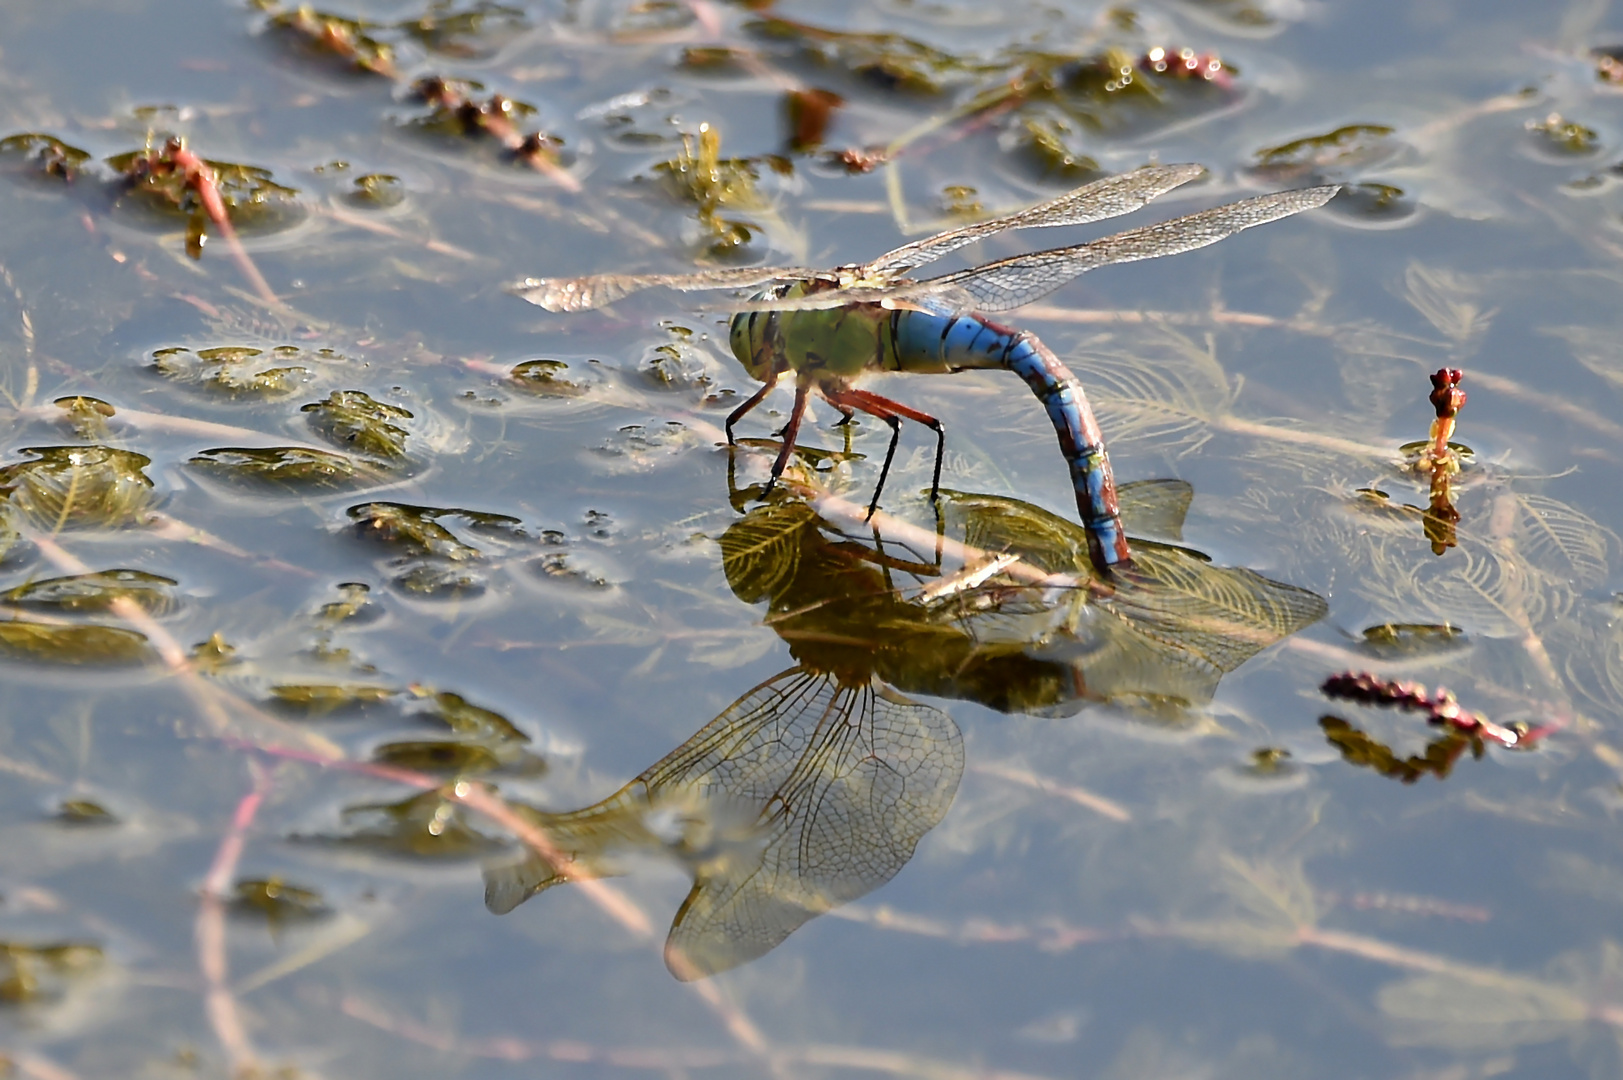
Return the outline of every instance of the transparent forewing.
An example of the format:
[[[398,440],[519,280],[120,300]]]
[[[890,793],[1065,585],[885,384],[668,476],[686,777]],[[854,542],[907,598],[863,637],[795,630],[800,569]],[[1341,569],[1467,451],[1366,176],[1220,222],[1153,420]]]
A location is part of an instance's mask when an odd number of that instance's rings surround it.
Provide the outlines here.
[[[843,685],[837,676],[795,667],[750,692],[640,778],[661,805],[681,791],[709,812],[716,838],[697,868],[693,887],[673,923],[666,950],[668,965],[679,978],[694,978],[722,971],[766,953],[815,916],[863,895],[892,878],[911,857],[919,839],[942,819],[951,803],[964,767],[961,735],[954,721],[939,710],[908,700],[876,681]],[[748,830],[728,830],[726,822],[747,822]]]
[[[571,278],[525,279],[512,286],[511,291],[527,301],[554,312],[578,312],[597,308],[647,288],[664,287],[685,291],[753,288],[776,282],[802,281],[827,277],[823,272],[799,268],[727,268],[684,274],[605,274]]]
[[[865,277],[881,279],[900,276],[975,241],[1007,230],[1084,224],[1128,214],[1170,190],[1203,175],[1204,167],[1194,164],[1145,167],[1130,173],[1107,177],[1020,212],[946,232],[905,245],[875,259],[861,268]]]
[[[815,292],[805,295],[789,297],[764,297],[707,306],[707,309],[734,313],[746,311],[806,311],[831,310],[857,304],[883,304],[894,307],[921,308],[943,314],[968,312],[975,307],[975,298],[969,291],[950,283],[903,281],[888,287],[869,287],[859,286]]]
[[[1035,301],[1087,271],[1103,266],[1177,254],[1208,246],[1240,231],[1324,205],[1340,189],[1336,184],[1258,196],[1076,246],[1017,256],[927,281],[923,286],[946,286],[969,293],[977,310],[996,312],[1013,309]]]

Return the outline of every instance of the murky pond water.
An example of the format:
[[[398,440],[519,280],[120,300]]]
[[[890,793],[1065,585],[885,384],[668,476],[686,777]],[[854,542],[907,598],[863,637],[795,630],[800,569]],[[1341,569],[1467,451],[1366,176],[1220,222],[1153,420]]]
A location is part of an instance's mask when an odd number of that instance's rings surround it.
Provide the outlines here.
[[[0,7],[0,386],[10,424],[0,466],[0,1055],[17,1076],[890,1075],[902,1077],[1623,1077],[1623,572],[1623,179],[1623,14],[1602,0],[1566,4],[1221,2],[1075,4],[365,1],[334,8],[109,0]],[[942,421],[941,501],[930,503],[936,436],[905,422],[875,517],[864,520],[892,435],[884,420],[814,403],[780,484],[766,488],[794,396],[787,377],[726,443],[723,424],[757,387],[729,352],[727,294],[654,289],[571,315],[527,305],[509,290],[522,277],[845,264],[1153,162],[1206,166],[1120,229],[1271,191],[1343,183],[1333,202],[1191,254],[1105,269],[997,319],[1035,334],[1083,379],[1109,446],[1134,568],[1096,572],[1043,407],[1007,372],[874,376],[864,386]],[[1098,226],[988,236],[937,263],[947,272],[1114,231]]]

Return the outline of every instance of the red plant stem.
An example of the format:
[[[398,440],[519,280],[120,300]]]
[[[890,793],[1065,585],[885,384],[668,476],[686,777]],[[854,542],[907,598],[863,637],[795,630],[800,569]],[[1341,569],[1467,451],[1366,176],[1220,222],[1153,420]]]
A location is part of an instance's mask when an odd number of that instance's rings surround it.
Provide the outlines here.
[[[1467,401],[1467,394],[1458,388],[1463,376],[1462,370],[1442,368],[1429,377],[1434,391],[1428,396],[1437,416],[1431,427],[1431,445],[1430,454],[1433,461],[1442,461],[1451,459],[1448,444],[1454,432],[1457,413]]]
[[[1485,739],[1506,747],[1528,748],[1554,728],[1549,724],[1523,730],[1508,728],[1460,708],[1453,694],[1440,686],[1433,695],[1418,683],[1383,679],[1369,672],[1345,672],[1327,678],[1320,689],[1327,695],[1371,704],[1427,713],[1428,723],[1449,726],[1465,734]]]
[[[215,170],[176,138],[166,144],[164,152],[185,178],[186,183],[194,190],[234,260],[260,299],[272,307],[281,308],[283,304],[260,273],[238,238],[220,194]]]
[[[206,1010],[211,1026],[231,1062],[232,1076],[245,1077],[259,1075],[258,1057],[248,1037],[238,1007],[228,985],[228,963],[225,940],[225,914],[233,878],[246,841],[246,835],[271,785],[269,773],[258,761],[250,760],[249,767],[255,787],[240,801],[204,882],[194,930],[200,969],[206,985]]]
[[[570,872],[572,860],[553,841],[544,828],[520,816],[487,786],[463,780],[450,783],[423,773],[373,763],[352,761],[338,756],[283,746],[266,746],[246,740],[228,739],[226,744],[261,753],[364,774],[429,790],[440,789],[445,798],[458,802],[505,828],[586,893],[602,910],[638,940],[651,941],[655,936],[655,927],[643,911],[611,883]],[[683,970],[679,959],[671,959],[673,971],[710,1008],[736,1042],[751,1053],[770,1061],[773,1052],[766,1038],[745,1011],[724,996],[713,980],[699,980],[697,971]]]

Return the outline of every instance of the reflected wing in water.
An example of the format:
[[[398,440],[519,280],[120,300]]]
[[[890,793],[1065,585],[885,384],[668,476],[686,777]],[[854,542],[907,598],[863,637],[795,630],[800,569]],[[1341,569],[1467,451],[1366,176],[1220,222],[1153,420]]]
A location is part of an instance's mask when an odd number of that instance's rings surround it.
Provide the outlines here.
[[[1134,572],[1117,575],[1110,592],[1095,596],[1079,590],[1061,627],[1048,634],[1041,655],[1050,659],[1069,658],[1082,675],[1088,697],[1113,701],[1198,704],[1210,699],[1221,677],[1264,649],[1325,616],[1327,603],[1314,592],[1272,580],[1247,569],[1215,566],[1206,555],[1184,547],[1135,539]],[[991,551],[1009,551],[1050,572],[1092,577],[1085,531],[1078,525],[1018,500],[944,492],[951,514],[961,517],[966,543]],[[1150,481],[1121,488],[1122,515],[1132,526],[1175,538],[1180,532],[1189,489],[1179,481]],[[973,618],[995,625],[999,613],[1041,610],[1035,589],[1006,590],[1004,607]]]
[[[675,919],[666,947],[667,964],[680,979],[702,978],[765,954],[811,918],[863,895],[891,879],[911,857],[918,840],[942,819],[953,799],[965,762],[957,724],[939,710],[908,700],[876,682],[842,686],[834,676],[797,668],[783,673],[747,694],[642,777],[656,800],[694,796],[713,810],[717,821],[748,819],[752,827],[741,841],[716,844],[697,865],[694,885]]]
[[[892,692],[877,680],[845,685],[835,676],[794,667],[749,692],[667,756],[605,801],[570,813],[550,814],[519,806],[514,809],[543,829],[569,864],[562,874],[535,854],[485,868],[486,906],[503,915],[537,892],[573,878],[616,874],[615,852],[673,850],[693,867],[694,885],[675,918],[666,947],[667,965],[685,981],[723,971],[767,953],[802,924],[889,881],[911,857],[918,840],[944,817],[965,767],[960,731],[948,715]]]

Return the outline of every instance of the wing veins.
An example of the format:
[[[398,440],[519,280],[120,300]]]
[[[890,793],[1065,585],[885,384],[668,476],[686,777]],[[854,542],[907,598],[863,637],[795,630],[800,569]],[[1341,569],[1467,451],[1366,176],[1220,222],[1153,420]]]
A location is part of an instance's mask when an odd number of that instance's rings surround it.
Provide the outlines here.
[[[1024,210],[915,241],[891,251],[864,265],[859,272],[865,278],[897,277],[980,239],[1010,230],[1085,224],[1130,213],[1170,190],[1203,175],[1205,168],[1194,163],[1164,166],[1148,166],[1132,172],[1106,177]]]
[[[1339,184],[1267,194],[1223,205],[1167,221],[1128,230],[1087,243],[1011,257],[922,282],[915,294],[926,297],[933,286],[945,286],[969,293],[980,311],[1004,311],[1023,306],[1053,291],[1083,273],[1099,267],[1183,253],[1213,244],[1238,232],[1321,206],[1337,193]]]

